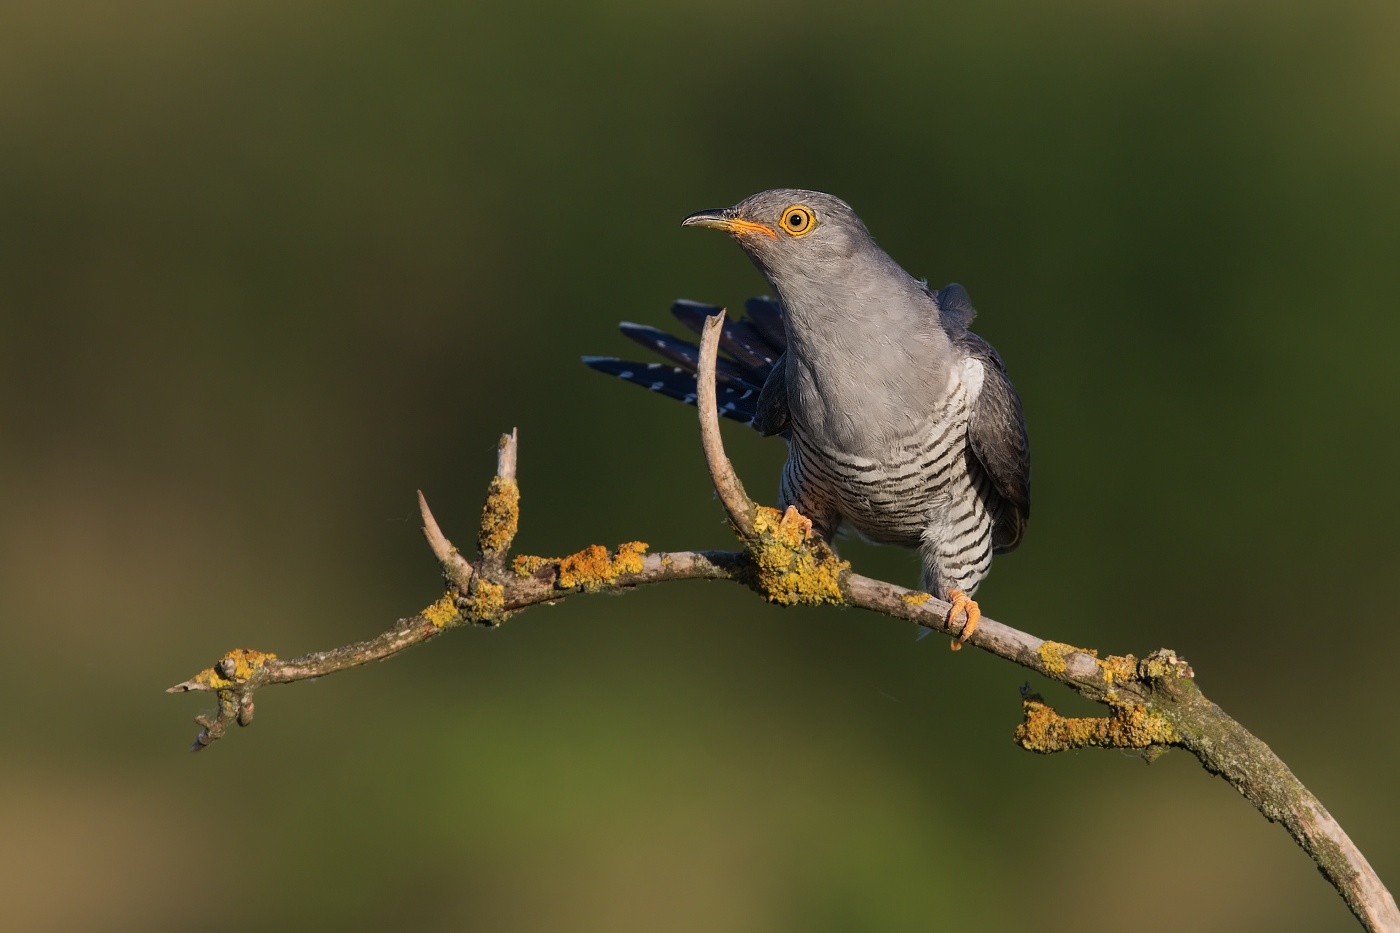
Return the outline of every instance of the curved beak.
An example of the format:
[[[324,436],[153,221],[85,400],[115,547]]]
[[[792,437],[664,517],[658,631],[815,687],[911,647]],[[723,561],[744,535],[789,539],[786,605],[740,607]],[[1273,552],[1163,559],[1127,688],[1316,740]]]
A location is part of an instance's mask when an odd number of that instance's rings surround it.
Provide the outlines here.
[[[735,216],[733,209],[712,209],[694,213],[684,219],[680,225],[704,227],[722,230],[734,236],[757,234],[776,239],[778,234],[766,225]]]

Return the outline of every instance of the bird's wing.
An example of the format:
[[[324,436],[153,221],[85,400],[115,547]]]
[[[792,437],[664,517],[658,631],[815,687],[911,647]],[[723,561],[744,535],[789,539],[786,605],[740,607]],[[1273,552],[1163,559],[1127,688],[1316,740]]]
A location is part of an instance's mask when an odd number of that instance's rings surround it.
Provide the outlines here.
[[[1013,550],[1020,542],[1030,512],[1030,469],[1028,439],[1020,400],[995,349],[978,335],[967,331],[955,343],[983,365],[983,384],[971,410],[968,431],[972,452],[986,472],[1003,504],[993,530],[993,546],[996,553]]]
[[[971,323],[977,314],[966,288],[956,283],[951,283],[933,295],[938,306],[943,327],[950,338],[956,341],[966,334]]]
[[[774,362],[757,400],[755,412],[751,425],[763,436],[784,435],[790,430],[790,413],[785,374],[786,353]]]

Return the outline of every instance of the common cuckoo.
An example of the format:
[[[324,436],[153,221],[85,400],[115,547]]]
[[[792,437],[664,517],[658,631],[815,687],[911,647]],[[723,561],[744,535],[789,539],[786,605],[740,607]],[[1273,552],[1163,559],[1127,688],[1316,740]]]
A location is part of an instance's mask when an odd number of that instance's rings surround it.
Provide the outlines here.
[[[790,452],[781,476],[779,507],[794,506],[828,542],[843,525],[874,542],[919,549],[924,588],[950,602],[949,623],[965,618],[958,645],[975,629],[981,611],[971,598],[989,570],[993,554],[1013,550],[1022,539],[1029,515],[1029,450],[1021,402],[994,347],[968,329],[975,313],[966,291],[955,283],[935,292],[905,271],[873,241],[861,220],[844,201],[817,191],[780,189],[761,192],[727,209],[702,211],[685,218],[681,225],[722,229],[738,242],[778,296],[747,301],[747,318],[725,323],[717,372],[718,404],[724,415],[786,440]],[[585,356],[588,366],[690,404],[696,399],[697,347],[655,328],[623,322],[622,333],[670,361],[670,365]],[[696,333],[718,308],[680,300],[671,312]]]

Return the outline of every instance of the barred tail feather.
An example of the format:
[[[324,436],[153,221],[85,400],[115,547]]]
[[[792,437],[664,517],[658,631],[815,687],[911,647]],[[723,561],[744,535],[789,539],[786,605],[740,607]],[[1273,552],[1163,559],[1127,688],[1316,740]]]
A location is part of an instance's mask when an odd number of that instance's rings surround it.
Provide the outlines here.
[[[585,356],[581,360],[590,368],[688,404],[695,405],[697,388],[695,371],[662,363],[639,363],[609,357]],[[736,382],[723,383],[717,378],[716,397],[720,415],[745,424],[752,424],[756,413],[758,390]]]
[[[692,373],[697,371],[699,348],[695,345],[654,327],[621,321],[619,328],[623,335]],[[723,358],[717,358],[716,363],[717,383],[726,379],[742,384],[750,388],[762,389],[761,379],[755,384],[756,372]]]
[[[725,321],[720,337],[720,356],[716,368],[717,401],[721,416],[749,425],[754,421],[760,391],[786,346],[786,335],[779,304],[771,298],[755,298],[746,303],[747,318]],[[623,321],[619,326],[623,335],[674,364],[633,362],[611,357],[585,356],[582,362],[594,369],[690,405],[696,402],[697,345],[650,326]],[[675,302],[670,311],[688,329],[701,334],[705,320],[721,310],[718,306],[683,300]]]
[[[762,334],[752,320],[741,318],[727,318],[721,330],[719,349],[721,353],[727,354],[740,364],[751,369],[761,384],[785,347],[785,341],[777,347]],[[705,320],[721,309],[716,307],[683,300],[674,303],[671,310],[677,319],[696,334],[702,334]]]

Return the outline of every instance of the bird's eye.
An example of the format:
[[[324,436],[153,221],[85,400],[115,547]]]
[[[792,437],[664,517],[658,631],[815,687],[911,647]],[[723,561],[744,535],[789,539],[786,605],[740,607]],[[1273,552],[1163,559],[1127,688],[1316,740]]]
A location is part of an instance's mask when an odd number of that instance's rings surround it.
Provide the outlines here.
[[[803,236],[816,227],[816,220],[811,210],[803,206],[795,205],[786,209],[781,217],[780,224],[784,231],[793,236]]]

